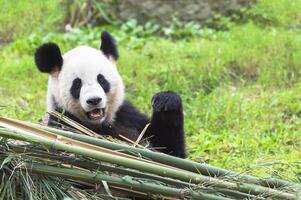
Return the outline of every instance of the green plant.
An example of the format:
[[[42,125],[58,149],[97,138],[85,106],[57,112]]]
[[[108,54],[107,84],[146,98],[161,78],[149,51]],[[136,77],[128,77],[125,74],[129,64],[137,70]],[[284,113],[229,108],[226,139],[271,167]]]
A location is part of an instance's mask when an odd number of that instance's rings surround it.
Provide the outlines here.
[[[144,25],[139,25],[136,19],[131,19],[121,25],[121,32],[123,32],[133,37],[135,36],[138,37],[149,37],[154,36],[159,32],[160,26],[151,22],[148,22]]]
[[[59,0],[48,0],[42,1],[28,0],[24,1],[14,0],[0,0],[0,36],[0,44],[10,42],[15,39],[22,36],[26,35],[30,33],[34,30],[38,33],[42,33],[44,34],[51,31],[55,31],[60,30],[63,25],[63,17],[64,19],[63,9]]]
[[[66,8],[67,12],[66,17],[66,24],[72,27],[76,27],[89,26],[99,25],[101,23],[108,23],[112,24],[113,22],[112,18],[108,12],[107,11],[109,6],[105,2],[101,1],[93,0],[67,0],[64,4]]]

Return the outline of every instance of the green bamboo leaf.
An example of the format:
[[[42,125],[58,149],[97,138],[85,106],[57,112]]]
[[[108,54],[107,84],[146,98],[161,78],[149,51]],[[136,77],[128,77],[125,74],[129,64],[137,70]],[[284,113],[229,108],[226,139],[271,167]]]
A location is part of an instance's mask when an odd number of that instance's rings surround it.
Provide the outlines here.
[[[1,166],[0,167],[1,170],[5,164],[10,163],[12,159],[14,156],[11,154],[9,154],[2,162]]]
[[[111,192],[107,183],[107,181],[102,181],[102,183],[106,192],[109,196],[113,198],[113,196]]]

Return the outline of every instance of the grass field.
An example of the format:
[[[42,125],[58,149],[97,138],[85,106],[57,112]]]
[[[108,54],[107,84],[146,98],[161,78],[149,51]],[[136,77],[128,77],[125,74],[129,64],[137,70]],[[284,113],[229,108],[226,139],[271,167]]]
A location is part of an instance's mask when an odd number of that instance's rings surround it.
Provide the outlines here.
[[[181,95],[184,103],[187,150],[191,159],[240,172],[245,172],[264,177],[268,176],[282,177],[296,180],[301,173],[301,26],[301,0],[288,1],[284,0],[258,0],[257,4],[243,12],[243,20],[227,22],[227,30],[204,29],[203,34],[194,34],[180,38],[146,35],[142,36],[116,27],[99,27],[91,29],[78,29],[70,33],[56,32],[53,27],[59,26],[56,18],[45,18],[37,12],[34,17],[25,15],[30,19],[30,26],[15,26],[14,42],[2,44],[0,54],[0,115],[37,122],[45,111],[45,97],[47,85],[47,75],[39,73],[34,64],[33,59],[34,48],[43,42],[50,41],[57,42],[64,51],[84,43],[98,48],[100,30],[109,29],[119,42],[121,59],[116,63],[127,87],[127,97],[143,111],[150,114],[150,100],[153,94],[162,90],[173,90]],[[0,22],[22,24],[25,18],[17,18],[11,13],[10,1],[0,0],[1,4],[6,3],[9,12],[0,12]],[[56,10],[61,17],[61,11],[54,8],[60,5],[54,1],[45,2],[42,6],[32,2],[37,8],[42,7],[49,11]],[[6,26],[0,23],[0,34],[10,35]],[[29,7],[16,6],[17,9],[29,9]]]

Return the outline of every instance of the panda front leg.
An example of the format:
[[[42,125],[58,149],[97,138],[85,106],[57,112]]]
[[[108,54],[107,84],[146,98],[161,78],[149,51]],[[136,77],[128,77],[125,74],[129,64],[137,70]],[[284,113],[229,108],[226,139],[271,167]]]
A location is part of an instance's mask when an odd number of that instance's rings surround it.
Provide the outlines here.
[[[151,119],[150,124],[146,132],[146,137],[148,137],[153,147],[164,153],[172,155],[177,157],[184,158],[186,157],[185,148],[184,127],[184,123],[183,108],[181,99],[179,95],[173,92],[168,91],[166,92],[160,92],[154,95],[152,99],[152,105],[153,113]]]

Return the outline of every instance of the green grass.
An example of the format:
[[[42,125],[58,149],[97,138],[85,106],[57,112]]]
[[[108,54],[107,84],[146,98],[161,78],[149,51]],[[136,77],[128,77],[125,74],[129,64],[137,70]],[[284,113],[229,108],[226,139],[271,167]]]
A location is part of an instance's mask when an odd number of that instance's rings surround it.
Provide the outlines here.
[[[41,1],[33,0],[0,0],[0,37],[0,42],[8,42],[19,37],[30,33],[34,30],[39,33],[51,30],[53,31],[61,29],[63,27],[57,27],[58,23],[64,21],[64,8],[60,4],[60,0],[45,0]]]
[[[178,92],[183,98],[185,113],[185,124],[187,147],[190,158],[197,161],[204,161],[217,166],[240,172],[246,171],[259,176],[280,176],[291,179],[296,180],[296,175],[301,173],[301,92],[301,40],[300,29],[291,27],[298,27],[301,17],[300,13],[301,1],[297,0],[292,3],[285,0],[272,1],[261,0],[247,12],[248,21],[244,23],[233,23],[229,31],[219,31],[209,30],[205,35],[196,35],[190,39],[177,40],[148,36],[144,38],[133,35],[126,36],[119,28],[110,28],[119,42],[121,58],[118,62],[118,67],[127,87],[127,97],[143,111],[150,114],[150,100],[153,94],[162,90],[172,90]],[[39,73],[34,64],[33,59],[34,48],[43,42],[52,40],[60,44],[64,52],[80,44],[85,44],[98,47],[100,30],[105,29],[101,28],[79,30],[75,33],[64,34],[58,33],[41,36],[37,34],[29,37],[21,37],[0,51],[0,106],[0,115],[37,122],[45,111],[45,104],[47,84],[47,75]]]
[[[252,8],[248,14],[249,17],[254,17],[251,19],[255,19],[258,20],[262,22],[272,22],[272,24],[277,25],[289,27],[299,26],[301,21],[301,15],[300,11],[301,7],[300,2],[299,0],[293,1],[279,0],[275,1],[271,0],[259,0],[257,4],[254,6]]]

